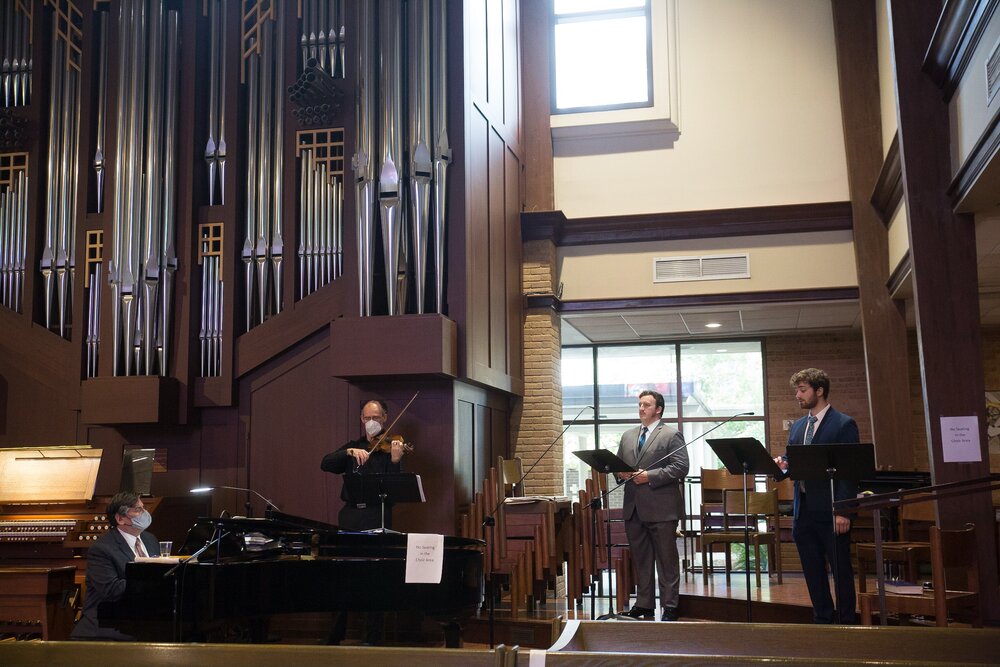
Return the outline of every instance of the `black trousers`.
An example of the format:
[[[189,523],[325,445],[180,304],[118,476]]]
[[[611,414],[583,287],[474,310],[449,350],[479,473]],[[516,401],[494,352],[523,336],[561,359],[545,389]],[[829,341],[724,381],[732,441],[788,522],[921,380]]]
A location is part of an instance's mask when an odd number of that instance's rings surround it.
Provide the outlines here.
[[[800,499],[799,516],[794,522],[792,535],[798,549],[809,594],[812,603],[815,623],[827,624],[831,623],[856,624],[857,620],[854,578],[850,555],[850,531],[836,536],[836,541],[833,535],[833,520],[828,508],[826,513],[808,511],[808,494],[801,494]],[[835,587],[839,619],[834,617],[834,607],[827,570],[828,562],[831,573],[835,575]]]

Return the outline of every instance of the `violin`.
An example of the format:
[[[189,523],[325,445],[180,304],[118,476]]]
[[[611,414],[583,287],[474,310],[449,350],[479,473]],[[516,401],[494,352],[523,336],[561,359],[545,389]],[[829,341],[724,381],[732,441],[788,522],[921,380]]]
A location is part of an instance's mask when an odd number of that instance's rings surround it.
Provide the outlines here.
[[[413,451],[413,446],[405,442],[404,436],[398,435],[389,435],[383,434],[374,441],[368,451],[372,453],[376,452],[391,453],[392,444],[397,441],[401,442],[404,453]]]

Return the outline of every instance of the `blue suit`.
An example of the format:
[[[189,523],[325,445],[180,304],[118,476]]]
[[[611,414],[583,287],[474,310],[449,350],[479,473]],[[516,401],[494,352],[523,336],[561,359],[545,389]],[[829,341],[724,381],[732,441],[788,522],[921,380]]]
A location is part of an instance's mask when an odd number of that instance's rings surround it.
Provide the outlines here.
[[[805,480],[794,482],[794,519],[792,535],[798,550],[814,611],[814,622],[819,623],[832,623],[834,609],[826,567],[829,561],[831,572],[837,573],[835,585],[840,623],[850,624],[857,623],[855,590],[850,554],[850,531],[837,536],[834,544],[831,494],[829,480]],[[812,444],[847,444],[859,442],[859,429],[853,418],[830,407],[817,427],[812,440]],[[856,497],[858,486],[855,481],[837,480],[833,483],[836,501]],[[796,421],[790,430],[788,445],[803,445],[808,415]]]

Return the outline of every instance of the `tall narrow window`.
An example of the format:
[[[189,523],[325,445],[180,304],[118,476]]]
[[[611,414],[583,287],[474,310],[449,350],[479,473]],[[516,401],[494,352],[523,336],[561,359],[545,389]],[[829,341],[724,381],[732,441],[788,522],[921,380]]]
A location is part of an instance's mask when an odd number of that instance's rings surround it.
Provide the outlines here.
[[[645,107],[653,105],[652,82],[650,0],[554,0],[553,113],[561,113]]]

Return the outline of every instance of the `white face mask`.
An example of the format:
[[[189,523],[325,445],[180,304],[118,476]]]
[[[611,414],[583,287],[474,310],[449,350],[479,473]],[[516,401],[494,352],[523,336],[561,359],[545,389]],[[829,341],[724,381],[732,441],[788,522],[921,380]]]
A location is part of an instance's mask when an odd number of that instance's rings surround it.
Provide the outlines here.
[[[149,528],[152,522],[152,518],[150,513],[144,509],[141,514],[131,519],[132,523],[132,526],[141,532]]]
[[[374,437],[378,435],[382,430],[382,426],[380,422],[374,419],[369,419],[364,425],[366,433],[369,437]]]

